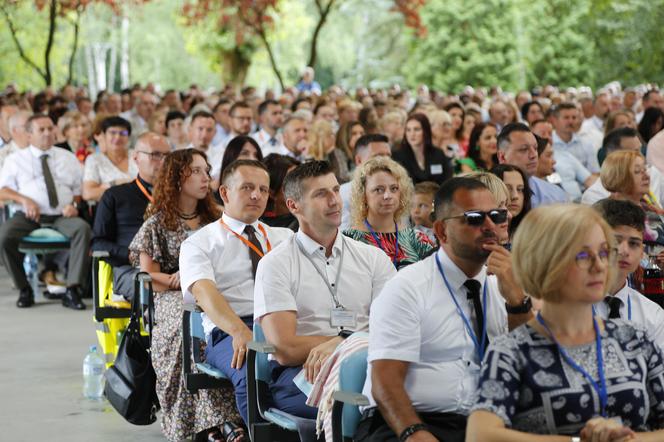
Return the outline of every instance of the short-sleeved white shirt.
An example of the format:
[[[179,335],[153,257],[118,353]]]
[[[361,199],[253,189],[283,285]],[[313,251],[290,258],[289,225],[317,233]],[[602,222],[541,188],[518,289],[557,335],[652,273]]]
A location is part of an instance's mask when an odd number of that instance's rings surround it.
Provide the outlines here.
[[[44,152],[33,145],[9,155],[6,159],[0,172],[0,188],[6,187],[32,199],[39,207],[41,214],[46,215],[61,215],[64,207],[73,202],[74,196],[81,196],[82,174],[82,168],[76,156],[67,150],[56,147],[52,147]],[[48,196],[41,163],[41,157],[44,153],[49,156],[47,160],[54,182],[58,199],[58,206],[54,208],[50,207]]]
[[[216,221],[200,229],[182,243],[179,256],[181,285],[185,303],[193,303],[194,299],[191,290],[192,285],[199,280],[212,280],[238,317],[253,315],[253,307],[254,284],[249,249],[247,245]],[[268,239],[272,248],[294,235],[290,229],[269,226],[256,220],[252,225],[264,252],[268,251],[267,243]],[[244,230],[247,224],[223,214],[222,219],[232,231],[247,238]],[[203,326],[207,336],[216,325],[203,313]],[[262,229],[268,237],[263,236]]]
[[[622,289],[617,292],[614,296],[621,300],[620,315],[621,319],[635,322],[644,326],[649,334],[650,338],[664,351],[664,311],[659,305],[645,297],[645,296],[625,283]],[[594,304],[596,314],[607,320],[609,313],[609,306],[603,301]]]
[[[356,326],[353,331],[367,331],[369,323],[369,308],[386,283],[396,272],[394,267],[386,254],[379,249],[346,237],[338,231],[330,257],[325,257],[325,248],[300,230],[291,239],[282,243],[259,262],[256,278],[254,302],[254,317],[258,319],[270,313],[281,311],[295,311],[297,316],[297,336],[315,335],[332,336],[338,334],[339,328],[331,326],[330,319],[331,311],[335,304],[327,285],[312,263],[303,253],[306,253],[326,277],[330,284],[335,284],[343,250],[343,260],[341,272],[336,288],[338,300],[344,309],[356,313]],[[304,250],[298,246],[298,239]]]
[[[467,318],[471,319],[472,301],[467,299],[467,290],[463,284],[469,278],[455,265],[441,247],[437,253],[400,271],[385,287],[371,309],[368,361],[395,360],[410,362],[405,381],[405,388],[417,412],[448,412],[467,415],[473,403],[479,380],[479,357],[473,342],[437,267],[435,257],[438,256],[448,281],[460,306]],[[486,266],[472,278],[487,286],[487,302],[483,307],[486,312],[488,339],[508,332],[507,317],[504,298],[499,293],[495,276],[486,277]],[[363,392],[370,400],[371,407],[377,405],[371,394],[371,363],[369,363],[367,378]]]

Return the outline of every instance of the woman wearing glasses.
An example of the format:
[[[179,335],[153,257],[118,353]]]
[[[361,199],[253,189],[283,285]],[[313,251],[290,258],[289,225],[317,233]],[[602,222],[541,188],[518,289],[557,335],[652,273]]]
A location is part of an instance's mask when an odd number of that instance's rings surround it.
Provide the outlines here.
[[[386,157],[374,157],[357,168],[351,186],[351,208],[352,228],[342,232],[347,236],[382,249],[392,261],[397,268],[416,262],[426,257],[434,247],[426,235],[417,232],[408,226],[407,218],[409,211],[413,186],[406,170],[396,162]]]
[[[227,423],[234,429],[238,426],[230,423],[241,421],[237,413],[232,389],[215,389],[201,390],[195,395],[189,394],[184,385],[182,375],[182,340],[181,333],[183,297],[180,285],[179,252],[182,242],[199,228],[218,219],[220,213],[209,192],[210,168],[204,153],[192,148],[171,152],[165,159],[154,187],[153,196],[154,201],[146,211],[146,220],[129,247],[131,263],[152,277],[155,294],[155,323],[151,348],[152,361],[157,377],[156,389],[162,411],[162,432],[169,441],[178,441],[190,438],[193,434],[207,430],[207,440],[223,440],[220,427]]]
[[[617,319],[602,320],[594,315],[593,304],[603,300],[614,277],[615,240],[612,230],[597,212],[588,207],[572,205],[553,205],[536,209],[526,216],[516,233],[513,246],[513,272],[525,292],[542,301],[542,307],[535,318],[507,334],[492,340],[483,361],[477,400],[467,424],[467,442],[515,441],[663,441],[664,431],[653,431],[664,427],[664,370],[661,353],[641,325]]]
[[[101,133],[95,137],[100,147],[100,152],[89,155],[85,161],[82,194],[83,199],[87,201],[99,201],[105,190],[114,185],[121,184],[132,181],[136,176],[138,172],[137,166],[131,158],[128,152],[129,137],[131,133],[131,127],[128,121],[120,117],[114,116],[101,121]]]

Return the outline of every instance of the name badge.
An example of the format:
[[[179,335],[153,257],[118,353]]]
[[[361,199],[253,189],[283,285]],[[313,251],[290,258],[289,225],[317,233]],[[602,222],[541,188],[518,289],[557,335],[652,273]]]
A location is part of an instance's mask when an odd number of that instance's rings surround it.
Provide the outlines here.
[[[430,173],[433,175],[439,175],[443,173],[443,166],[440,164],[432,164],[430,167]]]
[[[356,313],[352,311],[348,311],[341,308],[332,308],[330,315],[330,323],[332,327],[341,327],[356,328]]]

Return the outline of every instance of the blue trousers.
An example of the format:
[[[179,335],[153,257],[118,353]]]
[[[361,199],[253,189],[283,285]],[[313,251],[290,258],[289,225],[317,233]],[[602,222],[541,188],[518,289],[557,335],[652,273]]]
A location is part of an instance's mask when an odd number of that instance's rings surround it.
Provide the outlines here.
[[[246,359],[240,370],[232,369],[231,365],[233,354],[232,337],[228,335],[216,327],[212,332],[207,341],[206,352],[206,362],[223,372],[233,384],[237,408],[246,425],[247,421],[247,402],[246,379]],[[253,317],[250,316],[241,318],[249,328],[253,330]]]
[[[305,404],[307,397],[293,382],[294,377],[301,371],[302,366],[291,367],[283,366],[274,361],[270,361],[271,378],[270,389],[272,396],[274,408],[281,410],[296,416],[311,419],[316,419],[317,413],[317,408],[311,407]]]

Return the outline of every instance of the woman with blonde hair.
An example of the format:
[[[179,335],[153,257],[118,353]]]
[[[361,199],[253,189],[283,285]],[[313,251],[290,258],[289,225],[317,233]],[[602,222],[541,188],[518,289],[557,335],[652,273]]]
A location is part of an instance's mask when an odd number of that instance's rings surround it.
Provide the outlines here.
[[[56,144],[56,146],[70,151],[75,154],[82,164],[89,154],[93,152],[91,148],[91,123],[87,116],[77,111],[67,111],[58,121],[58,129],[64,138],[63,142]]]
[[[461,156],[459,145],[455,137],[455,133],[453,129],[452,118],[449,113],[443,110],[435,110],[429,113],[428,117],[431,123],[432,141],[433,145],[444,152],[449,158],[456,158]]]
[[[613,441],[658,441],[663,439],[664,431],[652,431],[664,428],[664,370],[661,350],[653,342],[642,325],[619,319],[603,320],[594,314],[593,304],[603,301],[615,274],[616,248],[614,233],[598,212],[584,205],[552,205],[535,209],[526,216],[516,233],[513,245],[513,270],[518,283],[534,298],[541,300],[541,308],[535,318],[506,334],[492,340],[483,361],[477,399],[467,423],[466,442]]]
[[[664,210],[650,190],[650,179],[644,156],[636,151],[621,150],[609,154],[604,161],[600,170],[600,179],[606,190],[610,192],[610,198],[614,199],[631,201],[643,208],[646,213],[646,230],[644,234],[644,240],[651,241],[664,245]]]
[[[327,161],[332,165],[335,175],[340,183],[349,182],[350,176],[348,165],[348,157],[346,153],[336,147],[334,129],[331,123],[327,120],[319,119],[314,122],[308,132],[308,157],[317,160],[322,160]]]
[[[413,191],[413,185],[406,170],[399,164],[387,157],[375,157],[364,163],[356,169],[351,186],[351,212],[352,228],[345,230],[344,235],[380,248],[387,254],[397,268],[416,262],[426,257],[434,246],[425,235],[415,231],[404,220],[409,214],[410,202]]]

